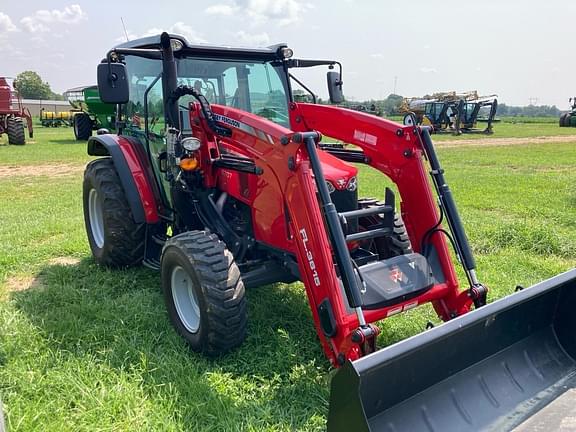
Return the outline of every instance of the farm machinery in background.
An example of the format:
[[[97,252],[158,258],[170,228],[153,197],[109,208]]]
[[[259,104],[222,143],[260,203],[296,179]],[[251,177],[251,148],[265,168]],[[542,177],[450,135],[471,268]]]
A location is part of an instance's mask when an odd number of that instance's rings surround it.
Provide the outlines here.
[[[380,117],[383,115],[382,111],[377,107],[375,103],[367,104],[346,102],[337,106],[362,112]]]
[[[85,141],[92,135],[92,131],[102,128],[110,129],[114,129],[115,125],[115,106],[110,104],[103,103],[99,95],[98,86],[95,85],[91,86],[86,86],[69,89],[63,95],[74,109],[71,121],[73,127],[75,139],[81,141]]]
[[[559,120],[559,127],[576,127],[576,97],[569,99],[570,107],[570,111],[566,113],[562,114]]]
[[[453,92],[441,92],[419,98],[405,98],[400,105],[399,111],[405,115],[404,124],[411,124],[412,118],[410,114],[414,113],[418,125],[431,126],[436,133],[448,132],[458,135],[462,133],[477,133],[492,134],[498,104],[496,95],[484,96],[479,96],[477,91],[459,93]],[[477,122],[486,122],[487,126],[483,129],[477,129]]]
[[[48,111],[44,108],[41,108],[39,118],[41,125],[45,127],[73,126],[73,118],[76,111],[62,111],[58,112],[54,111]]]
[[[26,122],[29,137],[33,138],[33,129],[32,118],[29,110],[23,107],[22,100],[20,95],[9,81],[11,79],[4,77],[0,77],[0,136],[5,133],[8,137],[9,144],[18,145],[23,145],[26,143],[25,134],[25,127],[24,122]]]
[[[125,43],[109,51],[97,71],[101,99],[117,106],[117,134],[102,131],[88,140],[88,154],[98,157],[86,166],[83,187],[84,215],[88,241],[96,263],[113,268],[142,265],[158,270],[168,315],[177,333],[196,351],[212,356],[226,353],[243,343],[247,330],[246,289],[282,282],[303,281],[315,329],[326,357],[338,371],[332,378],[328,431],[443,431],[510,430],[575,385],[576,355],[574,305],[576,301],[576,270],[565,273],[486,306],[487,289],[477,276],[475,260],[427,126],[401,124],[346,108],[293,101],[291,85],[299,68],[328,66],[327,80],[331,103],[342,103],[342,66],[337,61],[296,59],[285,44],[255,49],[189,44],[182,36],[163,34]],[[381,350],[377,345],[378,321],[430,302],[444,324]],[[396,184],[400,197],[382,185],[383,201],[358,196],[363,166],[371,167]],[[452,246],[463,268],[464,286],[460,287],[448,245]],[[323,134],[339,140],[339,144],[322,143]]]

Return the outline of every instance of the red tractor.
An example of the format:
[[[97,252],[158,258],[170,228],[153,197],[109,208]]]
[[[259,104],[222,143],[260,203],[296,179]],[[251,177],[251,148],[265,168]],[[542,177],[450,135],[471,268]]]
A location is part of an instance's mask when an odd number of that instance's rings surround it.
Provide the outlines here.
[[[190,45],[183,37],[165,34],[133,41],[112,49],[98,68],[98,85],[102,102],[117,104],[116,135],[102,130],[88,141],[88,154],[100,157],[87,165],[84,180],[84,213],[89,242],[95,261],[104,266],[123,267],[143,264],[159,270],[169,320],[193,350],[210,355],[222,354],[242,343],[246,334],[247,312],[245,294],[247,288],[279,282],[303,281],[318,337],[331,364],[340,369],[333,379],[328,430],[479,430],[506,418],[506,425],[517,424],[541,405],[528,403],[541,392],[576,371],[576,344],[569,341],[575,325],[564,305],[574,301],[575,271],[485,307],[487,290],[477,279],[474,259],[427,128],[405,126],[361,112],[331,106],[293,101],[294,69],[326,65],[331,102],[342,103],[342,67],[337,61],[295,59],[286,44],[256,49]],[[429,302],[446,323],[415,337],[381,350],[377,348],[378,321]],[[391,189],[383,190],[384,201],[358,198],[358,176],[361,164],[375,168],[395,183],[401,198],[400,204]],[[467,282],[461,290],[449,253],[447,238],[461,261]],[[322,134],[352,145],[322,144]],[[501,378],[509,371],[513,379]]]
[[[25,145],[25,136],[23,118],[26,122],[30,139],[33,137],[33,130],[32,119],[29,109],[23,107],[22,100],[19,94],[8,82],[8,78],[0,77],[0,137],[3,133],[7,134],[9,144],[18,145]]]

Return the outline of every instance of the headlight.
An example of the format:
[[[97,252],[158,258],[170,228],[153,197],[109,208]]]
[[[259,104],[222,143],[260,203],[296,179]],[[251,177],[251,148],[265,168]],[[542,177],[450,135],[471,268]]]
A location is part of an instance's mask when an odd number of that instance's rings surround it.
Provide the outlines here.
[[[352,177],[348,182],[346,188],[349,191],[353,192],[357,190],[357,177]]]
[[[335,192],[335,188],[333,184],[329,181],[326,181],[326,185],[330,194],[333,194],[331,193]]]
[[[200,140],[194,137],[188,137],[183,139],[182,138],[181,144],[184,149],[188,151],[195,151],[199,149],[201,145],[201,144]]]

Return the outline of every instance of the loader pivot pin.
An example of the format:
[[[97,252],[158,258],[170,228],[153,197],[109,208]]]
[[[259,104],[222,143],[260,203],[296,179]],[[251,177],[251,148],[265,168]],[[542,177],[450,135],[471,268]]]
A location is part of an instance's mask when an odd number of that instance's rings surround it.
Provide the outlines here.
[[[376,351],[376,338],[380,332],[379,328],[371,324],[366,324],[368,325],[358,327],[351,335],[351,341],[359,346],[363,356],[368,354]]]
[[[470,288],[470,296],[473,301],[476,308],[486,305],[488,289],[487,287],[481,284],[476,284]]]

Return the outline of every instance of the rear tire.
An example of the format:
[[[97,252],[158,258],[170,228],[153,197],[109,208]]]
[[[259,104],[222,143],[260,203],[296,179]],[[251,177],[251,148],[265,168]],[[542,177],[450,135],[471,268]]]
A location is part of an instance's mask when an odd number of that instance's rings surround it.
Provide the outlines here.
[[[75,139],[82,141],[88,140],[89,137],[92,136],[92,130],[93,128],[92,121],[88,115],[84,113],[79,113],[74,116],[73,124]]]
[[[9,144],[14,145],[25,145],[25,138],[24,125],[21,118],[17,117],[10,116],[7,120],[6,132],[8,136]]]
[[[135,223],[127,198],[111,158],[101,158],[88,163],[84,175],[83,194],[84,219],[90,247],[95,260],[98,264],[111,267],[126,267],[138,265],[142,262],[144,255],[145,223]]]
[[[191,231],[173,237],[167,241],[163,249],[161,261],[161,276],[163,293],[170,320],[179,334],[183,337],[193,350],[212,356],[223,354],[240,345],[245,340],[247,323],[247,310],[244,285],[238,268],[231,253],[216,235],[203,231]]]

